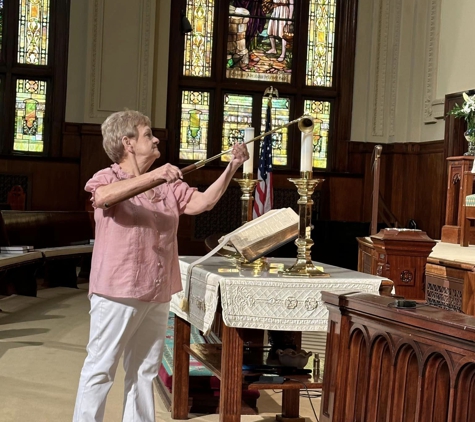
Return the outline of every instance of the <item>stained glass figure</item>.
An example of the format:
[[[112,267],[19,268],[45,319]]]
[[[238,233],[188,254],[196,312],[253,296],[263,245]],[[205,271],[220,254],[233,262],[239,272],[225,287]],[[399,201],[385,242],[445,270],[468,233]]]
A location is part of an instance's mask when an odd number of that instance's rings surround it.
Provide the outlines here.
[[[306,85],[311,86],[316,86],[331,87],[333,82],[332,76],[334,61],[335,27],[336,5],[336,0],[311,0],[309,7],[309,15],[308,19],[309,33],[307,47]]]
[[[288,159],[288,128],[284,128],[271,134],[273,154],[272,162],[274,166],[283,166],[287,165]],[[274,128],[282,126],[289,122],[290,106],[290,98],[279,97],[281,98],[272,98],[271,119],[272,117],[271,127]],[[262,102],[261,119],[261,133],[265,132],[266,123],[267,97],[264,97]]]
[[[183,91],[182,96],[181,117],[180,142],[179,159],[198,161],[207,158],[208,135],[209,107],[210,96],[209,92],[197,91]]]
[[[20,12],[19,16],[18,45],[18,50],[17,57],[18,63],[34,65],[47,65],[48,57],[49,26],[50,22],[50,0],[19,0]]]
[[[46,81],[34,80],[18,79],[16,85],[15,123],[14,146],[14,151],[35,152],[43,152],[44,146],[43,142],[44,134],[43,124],[46,105],[46,91],[47,85]]]
[[[223,121],[222,144],[222,152],[231,148],[235,142],[242,142],[244,139],[244,128],[252,126],[252,108],[253,100],[252,96],[231,94],[225,94],[224,99]],[[227,153],[221,157],[221,161],[229,161],[231,157]]]
[[[294,33],[294,0],[230,0],[229,5],[229,29],[227,49],[226,77],[231,78],[274,82],[291,83],[292,52]]]
[[[213,38],[214,13],[215,9],[214,4],[214,0],[187,0],[186,11],[186,15],[192,26],[192,32],[185,35],[185,44],[183,76],[204,77],[210,77],[211,73]]]
[[[328,156],[328,145],[330,121],[330,102],[324,101],[304,100],[304,114],[311,115],[314,119],[313,142],[313,168],[326,169],[328,164],[327,162]]]

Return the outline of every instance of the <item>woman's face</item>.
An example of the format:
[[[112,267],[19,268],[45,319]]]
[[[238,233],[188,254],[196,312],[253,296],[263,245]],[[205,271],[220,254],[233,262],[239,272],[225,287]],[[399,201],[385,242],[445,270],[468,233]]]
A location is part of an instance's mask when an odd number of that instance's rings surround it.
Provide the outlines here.
[[[154,136],[150,127],[141,125],[137,127],[138,135],[137,139],[135,140],[134,151],[136,158],[142,158],[147,159],[147,158],[155,160],[160,157],[160,152],[158,148],[159,139]]]

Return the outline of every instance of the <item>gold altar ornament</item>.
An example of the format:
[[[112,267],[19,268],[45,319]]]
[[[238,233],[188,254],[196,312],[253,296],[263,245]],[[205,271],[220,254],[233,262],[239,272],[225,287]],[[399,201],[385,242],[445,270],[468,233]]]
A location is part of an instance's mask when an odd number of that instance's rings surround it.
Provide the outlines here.
[[[312,263],[310,251],[314,243],[311,237],[311,216],[313,203],[312,196],[315,189],[325,179],[313,179],[313,175],[312,171],[301,172],[301,177],[296,179],[292,178],[287,179],[296,185],[298,193],[300,197],[297,203],[299,206],[299,213],[298,236],[295,242],[297,249],[297,260],[293,266],[280,273],[285,277],[329,277],[331,276]]]

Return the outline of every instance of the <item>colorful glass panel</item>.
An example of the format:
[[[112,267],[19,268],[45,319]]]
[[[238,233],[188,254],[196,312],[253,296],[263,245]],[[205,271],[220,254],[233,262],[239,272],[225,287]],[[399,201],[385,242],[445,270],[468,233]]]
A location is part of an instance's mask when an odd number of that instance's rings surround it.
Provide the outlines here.
[[[207,158],[209,111],[210,94],[208,92],[192,91],[183,91],[182,96],[181,116],[180,143],[179,158],[185,160],[202,160]]]
[[[229,4],[229,31],[227,45],[226,77],[230,78],[287,83],[291,82],[292,55],[294,32],[294,0],[232,0]]]
[[[36,80],[18,79],[16,85],[15,122],[14,147],[14,151],[31,152],[43,152],[44,147],[43,143],[44,133],[44,128],[43,124],[44,120],[46,100],[46,93],[47,85],[46,81]]]
[[[222,151],[232,148],[233,144],[244,140],[244,133],[243,129],[247,127],[252,127],[252,108],[253,100],[252,96],[231,94],[225,94],[224,99],[223,124],[222,141]],[[230,160],[230,154],[226,154],[221,157],[221,160],[226,162]]]
[[[186,15],[192,27],[192,32],[185,35],[185,45],[183,75],[185,76],[204,77],[211,77],[213,37],[214,15],[214,0],[187,0],[186,11]]]
[[[308,17],[309,32],[307,48],[306,85],[311,86],[318,86],[331,87],[333,82],[332,76],[334,61],[335,27],[336,5],[336,0],[311,0],[309,7],[309,19]]]
[[[4,11],[3,0],[0,0],[0,52],[2,48],[3,33],[4,21]]]
[[[304,114],[311,115],[314,119],[313,142],[313,168],[327,169],[329,131],[330,123],[330,102],[323,101],[305,100],[304,103]]]
[[[34,65],[47,65],[48,55],[49,28],[50,20],[50,0],[19,0],[20,11],[19,16],[18,45],[18,52],[17,57],[18,63]]]
[[[286,127],[272,134],[272,153],[273,155],[272,162],[274,166],[283,166],[287,165],[288,155],[288,128]],[[271,104],[271,128],[275,129],[275,128],[286,125],[289,121],[290,105],[290,98],[273,98]],[[265,132],[268,99],[264,96],[261,114],[261,134]]]

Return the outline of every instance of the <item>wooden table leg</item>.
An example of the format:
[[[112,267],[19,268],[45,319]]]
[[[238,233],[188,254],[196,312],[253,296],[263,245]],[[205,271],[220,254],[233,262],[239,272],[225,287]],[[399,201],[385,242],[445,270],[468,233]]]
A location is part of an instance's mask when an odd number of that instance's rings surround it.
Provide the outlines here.
[[[174,322],[174,339],[173,362],[172,387],[172,406],[171,415],[172,419],[188,419],[189,385],[189,354],[185,351],[184,346],[190,346],[190,336],[191,328],[190,323],[175,315]]]
[[[276,420],[280,422],[304,422],[306,418],[302,418],[299,416],[300,390],[296,389],[283,389],[282,392],[282,415],[276,415]]]
[[[220,389],[219,422],[239,422],[241,415],[242,385],[243,344],[241,329],[229,327],[223,324],[221,363],[221,380]]]

